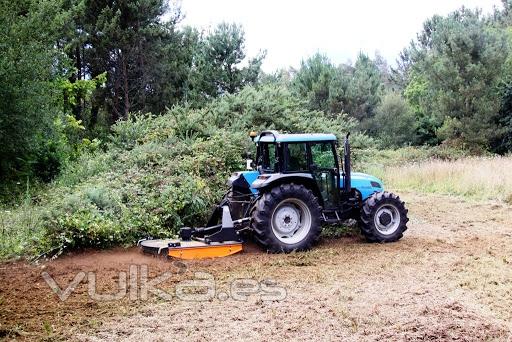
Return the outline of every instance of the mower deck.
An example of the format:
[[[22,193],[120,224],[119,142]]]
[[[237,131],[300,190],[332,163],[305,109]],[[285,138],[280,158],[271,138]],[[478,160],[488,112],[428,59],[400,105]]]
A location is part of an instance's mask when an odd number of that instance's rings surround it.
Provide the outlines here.
[[[175,239],[165,239],[163,240],[144,240],[139,242],[139,245],[145,253],[148,253],[158,255],[166,255],[170,257],[189,260],[222,257],[228,256],[243,251],[242,243],[236,241],[220,243],[212,243],[208,244],[201,241],[192,240],[188,241],[183,241]]]
[[[165,254],[170,257],[181,259],[200,259],[222,257],[228,256],[242,251],[242,240],[237,232],[234,228],[234,223],[231,217],[229,206],[225,205],[219,208],[222,210],[222,224],[203,228],[194,228],[184,227],[180,229],[180,235],[181,239],[144,239],[139,241],[138,245],[145,253],[149,253],[157,255]],[[238,223],[249,222],[248,218],[235,221]],[[202,237],[195,236],[195,234],[202,234]]]

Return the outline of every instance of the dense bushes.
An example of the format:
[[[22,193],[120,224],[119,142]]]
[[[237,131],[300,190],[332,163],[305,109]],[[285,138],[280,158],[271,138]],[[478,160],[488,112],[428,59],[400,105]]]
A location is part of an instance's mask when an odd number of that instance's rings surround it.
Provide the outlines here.
[[[130,140],[126,140],[124,128],[130,128],[126,123],[116,128],[123,140],[118,141],[115,135],[106,157],[102,154],[86,157],[77,164],[77,169],[65,173],[56,185],[53,195],[61,198],[50,202],[49,209],[41,222],[45,230],[45,242],[48,248],[59,247],[72,247],[105,246],[135,240],[146,235],[158,236],[167,235],[183,225],[197,225],[203,222],[212,204],[222,196],[223,186],[227,177],[233,170],[241,168],[242,134],[219,131],[212,135],[182,139],[173,134],[167,136],[153,135],[154,132],[141,130]],[[167,115],[157,120],[146,118],[135,119],[134,126],[143,127],[151,121],[164,128],[160,123]],[[173,120],[168,120],[171,127]],[[120,142],[125,146],[118,147]]]
[[[194,109],[183,106],[175,107],[162,116],[136,115],[115,125],[110,141],[106,145],[106,151],[86,152],[75,162],[71,163],[38,199],[40,204],[30,224],[35,226],[38,238],[29,245],[40,251],[59,251],[72,248],[93,247],[103,247],[125,243],[131,243],[144,236],[168,236],[184,225],[196,226],[204,223],[214,204],[218,202],[227,189],[225,184],[228,177],[233,171],[243,169],[245,151],[255,148],[247,135],[248,130],[276,129],[291,132],[332,132],[341,136],[354,127],[354,121],[343,115],[331,115],[327,118],[323,112],[304,110],[303,103],[284,88],[276,86],[266,86],[258,89],[253,87],[246,88],[237,95],[227,95],[200,109]],[[371,143],[371,139],[359,134],[355,138],[355,146]]]

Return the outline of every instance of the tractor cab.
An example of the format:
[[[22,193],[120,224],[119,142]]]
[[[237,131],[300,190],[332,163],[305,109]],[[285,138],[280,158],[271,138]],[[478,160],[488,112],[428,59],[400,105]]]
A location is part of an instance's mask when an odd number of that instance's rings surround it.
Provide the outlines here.
[[[337,156],[337,137],[332,134],[280,134],[273,131],[264,132],[255,139],[257,147],[256,163],[258,174],[263,175],[260,179],[272,174],[281,174],[283,180],[295,176],[306,177],[314,181],[319,194],[325,207],[333,208],[337,206],[339,196],[340,186],[343,182],[339,171],[341,166]]]

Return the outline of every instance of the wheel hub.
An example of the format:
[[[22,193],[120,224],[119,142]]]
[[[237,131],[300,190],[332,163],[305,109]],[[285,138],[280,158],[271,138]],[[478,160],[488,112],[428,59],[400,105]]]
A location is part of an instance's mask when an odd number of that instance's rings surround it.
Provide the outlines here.
[[[292,245],[299,243],[307,237],[312,227],[312,217],[310,209],[302,200],[295,198],[288,198],[281,201],[276,207],[272,213],[271,218],[271,228],[274,235],[281,243]]]
[[[385,204],[379,208],[375,214],[374,220],[376,228],[381,234],[388,235],[393,234],[398,228],[400,224],[400,215],[398,209],[393,205],[389,204]]]
[[[300,214],[296,208],[290,205],[286,205],[279,208],[274,217],[275,226],[276,230],[280,232],[284,235],[287,235],[294,232],[299,228],[300,220]]]
[[[382,225],[387,226],[392,221],[392,217],[391,216],[388,212],[385,212],[380,215],[379,219]]]

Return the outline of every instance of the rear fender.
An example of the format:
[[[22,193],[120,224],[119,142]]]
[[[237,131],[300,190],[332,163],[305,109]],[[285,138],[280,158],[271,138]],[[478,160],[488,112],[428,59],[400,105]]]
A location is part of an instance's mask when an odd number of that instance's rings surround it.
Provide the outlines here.
[[[255,180],[250,186],[260,192],[264,192],[270,189],[278,186],[284,184],[288,184],[293,183],[298,185],[302,185],[311,190],[318,199],[319,203],[323,206],[323,199],[319,190],[316,182],[311,174],[307,173],[296,173],[292,174],[274,174],[262,175]],[[261,176],[269,176],[266,178]]]

